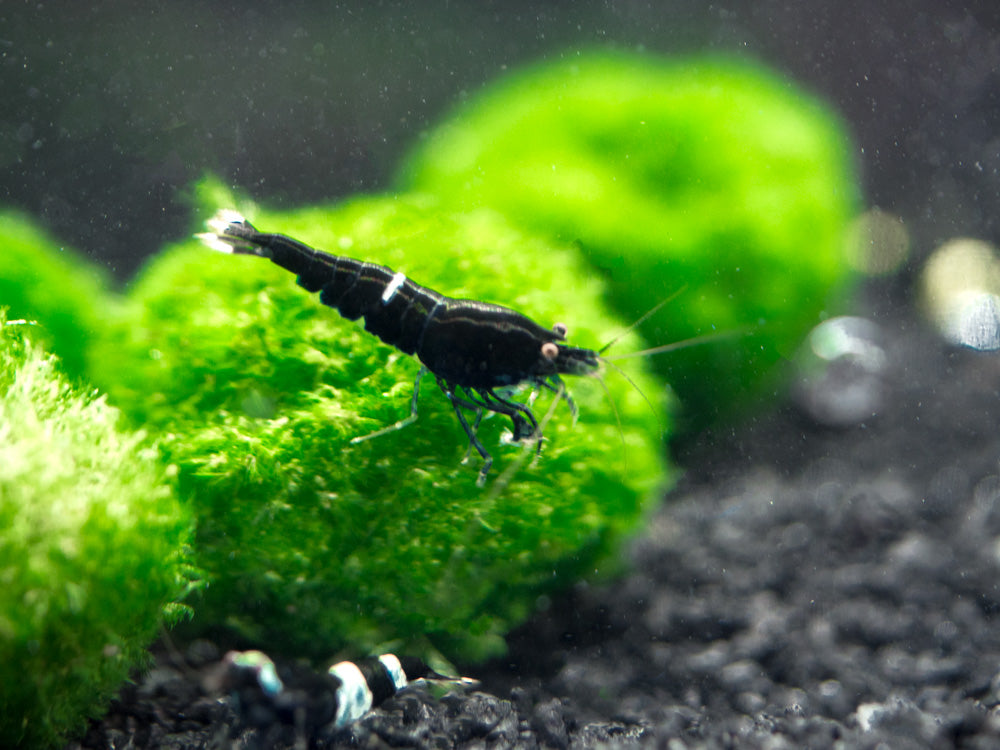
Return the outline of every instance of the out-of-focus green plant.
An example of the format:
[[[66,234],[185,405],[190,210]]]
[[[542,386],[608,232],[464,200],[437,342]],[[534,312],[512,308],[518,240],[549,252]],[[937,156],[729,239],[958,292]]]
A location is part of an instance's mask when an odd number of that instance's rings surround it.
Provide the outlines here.
[[[665,344],[719,331],[749,334],[660,357],[655,364],[678,394],[687,421],[706,422],[769,383],[775,362],[791,353],[805,332],[818,322],[849,275],[842,257],[842,238],[858,199],[850,146],[841,125],[829,109],[781,77],[743,62],[700,59],[668,61],[644,54],[580,53],[516,72],[471,97],[421,143],[401,172],[400,186],[435,193],[459,208],[490,206],[502,211],[517,225],[564,242],[578,242],[583,257],[600,269],[609,283],[609,300],[622,315],[633,320],[669,296],[679,293],[640,329],[651,344]]]
[[[59,357],[63,371],[73,379],[85,375],[90,344],[102,323],[104,313],[113,300],[107,290],[106,279],[96,266],[89,265],[72,250],[60,246],[30,219],[10,210],[0,210],[0,305],[7,309],[9,318],[36,321],[33,336]]]
[[[475,659],[500,652],[504,634],[531,612],[539,595],[595,572],[638,522],[664,477],[660,416],[616,372],[605,375],[610,399],[594,378],[569,379],[581,416],[575,426],[564,403],[556,404],[545,426],[546,444],[537,464],[526,447],[501,445],[505,419],[485,419],[478,434],[496,461],[487,487],[477,489],[478,457],[463,466],[468,441],[447,400],[429,376],[423,383],[415,425],[353,446],[349,439],[377,430],[407,415],[418,362],[381,342],[296,285],[292,275],[260,258],[218,255],[194,240],[169,248],[143,271],[127,299],[121,337],[110,346],[97,380],[134,421],[158,432],[165,459],[179,467],[179,491],[197,517],[196,560],[210,582],[196,608],[195,624],[228,623],[265,648],[326,658],[345,646],[362,651],[385,645]],[[262,231],[283,232],[322,249],[390,266],[444,293],[508,304],[546,325],[568,319],[572,343],[593,348],[622,329],[602,308],[602,282],[580,265],[571,250],[519,231],[488,209],[460,215],[440,210],[433,200],[411,196],[370,198],[283,214],[251,209],[246,213]],[[639,364],[628,373],[653,401],[660,395]],[[546,393],[534,407],[547,417],[552,401]],[[635,336],[625,336],[623,347],[637,346]]]
[[[0,310],[0,747],[50,747],[82,728],[86,715],[96,715],[133,669],[144,662],[145,649],[156,634],[164,612],[173,620],[188,579],[181,554],[190,527],[168,488],[156,458],[140,447],[138,438],[118,430],[118,411],[70,386],[52,358],[27,339],[41,327],[10,323]]]

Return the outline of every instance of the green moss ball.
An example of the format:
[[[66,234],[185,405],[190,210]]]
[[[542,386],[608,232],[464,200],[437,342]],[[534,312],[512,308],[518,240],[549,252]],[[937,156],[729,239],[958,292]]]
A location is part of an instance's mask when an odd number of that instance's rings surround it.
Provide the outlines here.
[[[155,457],[142,451],[136,438],[118,430],[118,411],[71,388],[53,359],[25,339],[37,327],[7,322],[0,310],[0,747],[50,747],[82,728],[86,717],[98,713],[134,667],[143,663],[146,647],[157,633],[165,610],[174,614],[186,583],[181,554],[189,527],[167,487]]]
[[[116,404],[159,435],[166,460],[179,466],[179,489],[197,517],[197,562],[210,581],[195,613],[195,624],[227,624],[263,648],[326,659],[343,648],[364,652],[389,644],[401,650],[477,660],[503,649],[502,635],[531,612],[539,595],[595,572],[639,521],[665,477],[662,455],[661,395],[639,365],[627,371],[656,409],[615,371],[596,378],[576,378],[567,383],[581,410],[575,426],[566,406],[544,392],[534,405],[547,439],[538,461],[528,447],[502,444],[509,424],[499,416],[484,420],[478,435],[496,462],[485,488],[477,488],[478,456],[463,464],[469,441],[431,375],[423,380],[416,424],[355,445],[349,441],[407,417],[418,361],[381,342],[296,285],[292,275],[262,258],[216,254],[194,240],[167,250],[142,272],[129,296],[124,337],[108,356],[102,381]],[[582,267],[571,250],[520,232],[490,210],[458,215],[441,211],[433,201],[411,196],[368,198],[281,214],[252,209],[245,212],[261,231],[285,233],[320,249],[384,264],[449,296],[477,298],[515,307],[547,326],[565,320],[574,344],[594,348],[622,329],[602,305],[603,283]]]
[[[767,383],[773,364],[791,353],[804,333],[818,322],[848,273],[842,254],[842,236],[858,199],[850,146],[840,123],[829,109],[781,77],[746,63],[714,60],[665,60],[646,55],[596,52],[571,55],[517,72],[473,95],[419,144],[401,172],[400,187],[432,192],[462,207],[490,206],[501,210],[516,224],[563,242],[578,243],[583,257],[604,273],[614,308],[632,321],[663,300],[678,295],[640,328],[652,346],[721,331],[749,334],[657,358],[656,366],[678,393],[687,419],[704,423]]]
[[[104,275],[77,255],[73,250],[61,247],[30,219],[10,210],[0,210],[0,304],[7,309],[9,319],[25,319],[37,322],[32,335],[60,358],[62,370],[73,379],[79,378],[86,373],[89,347],[103,322],[102,312],[112,304]]]

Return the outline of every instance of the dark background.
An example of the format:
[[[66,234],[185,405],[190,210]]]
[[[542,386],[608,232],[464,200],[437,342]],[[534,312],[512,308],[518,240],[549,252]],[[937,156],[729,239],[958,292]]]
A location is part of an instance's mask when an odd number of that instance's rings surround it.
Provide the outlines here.
[[[257,199],[292,205],[389,188],[401,155],[457,101],[517,65],[589,45],[641,48],[669,55],[708,50],[761,60],[823,97],[844,114],[855,137],[868,202],[903,216],[915,238],[918,258],[943,239],[962,233],[996,241],[1000,159],[997,119],[1000,104],[1000,6],[994,0],[965,4],[926,0],[880,3],[846,0],[735,2],[447,2],[268,2],[246,3],[28,2],[2,0],[0,9],[0,202],[21,208],[40,219],[58,238],[127,277],[150,252],[192,230],[184,190],[205,171],[218,174]]]

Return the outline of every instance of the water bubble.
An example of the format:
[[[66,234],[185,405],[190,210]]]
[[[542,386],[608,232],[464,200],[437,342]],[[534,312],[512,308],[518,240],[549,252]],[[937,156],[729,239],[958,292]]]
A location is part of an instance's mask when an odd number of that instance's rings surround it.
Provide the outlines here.
[[[884,335],[876,324],[865,318],[845,316],[831,319],[820,324],[811,331],[795,360],[797,375],[794,391],[796,402],[807,414],[820,423],[832,426],[847,426],[859,423],[877,414],[883,404],[887,386],[888,358],[883,343]]]

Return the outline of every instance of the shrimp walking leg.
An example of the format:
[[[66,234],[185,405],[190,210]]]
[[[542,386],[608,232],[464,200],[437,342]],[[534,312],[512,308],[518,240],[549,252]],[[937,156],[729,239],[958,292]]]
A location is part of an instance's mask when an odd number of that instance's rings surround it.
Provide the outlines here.
[[[456,414],[470,441],[470,445],[475,448],[482,458],[484,462],[477,479],[477,486],[481,487],[485,485],[486,479],[493,462],[492,457],[479,440],[475,432],[469,424],[461,408],[468,408],[477,414],[476,422],[477,426],[483,414],[483,407],[475,402],[467,400],[457,395],[451,387],[443,383],[439,383],[443,391],[450,401]]]
[[[415,422],[418,416],[418,400],[420,383],[423,376],[429,370],[425,367],[422,367],[417,374],[414,384],[414,388],[411,403],[411,412],[409,416],[391,425],[371,433],[365,435],[353,437],[350,441],[351,444],[357,444],[401,429]]]

